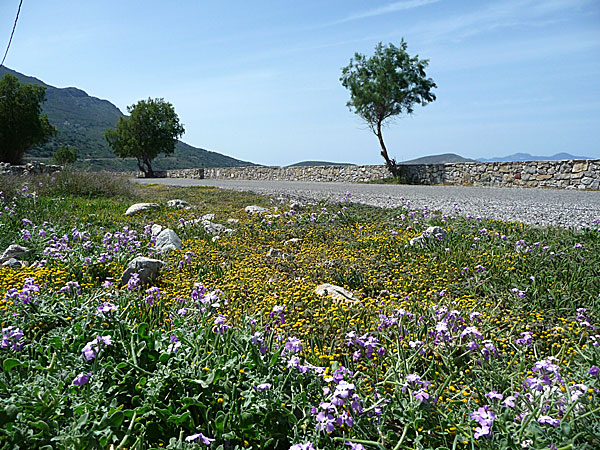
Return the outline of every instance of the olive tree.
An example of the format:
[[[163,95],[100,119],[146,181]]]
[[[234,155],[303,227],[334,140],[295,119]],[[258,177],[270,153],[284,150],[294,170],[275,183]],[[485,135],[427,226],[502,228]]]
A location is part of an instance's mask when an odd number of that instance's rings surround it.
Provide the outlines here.
[[[13,164],[20,164],[25,153],[32,147],[44,144],[51,137],[56,134],[56,129],[50,124],[46,115],[42,114],[42,104],[45,100],[45,87],[31,84],[21,84],[16,76],[7,73],[0,81],[0,162],[7,162]]]
[[[114,129],[106,129],[105,137],[115,154],[121,158],[136,157],[138,168],[148,177],[154,177],[151,162],[161,153],[170,154],[174,152],[177,140],[185,131],[172,105],[162,99],[150,99],[142,100],[133,105],[128,107],[129,117],[120,117]]]
[[[387,122],[402,114],[412,114],[414,106],[418,104],[424,106],[428,103],[434,101],[436,97],[431,90],[437,87],[432,78],[427,78],[425,71],[429,60],[420,60],[418,56],[411,57],[407,52],[407,44],[403,39],[398,48],[392,44],[384,45],[380,43],[376,46],[374,55],[369,57],[356,53],[348,66],[342,68],[342,75],[340,79],[342,85],[350,91],[350,99],[346,105],[362,118],[377,137],[381,148],[381,154],[385,161],[387,167],[394,177],[401,174],[395,159],[389,157],[383,138],[382,129]]]

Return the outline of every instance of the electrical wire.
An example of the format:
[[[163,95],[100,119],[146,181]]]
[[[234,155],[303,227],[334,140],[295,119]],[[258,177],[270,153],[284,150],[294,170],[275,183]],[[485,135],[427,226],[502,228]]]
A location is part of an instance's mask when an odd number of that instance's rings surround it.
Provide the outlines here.
[[[11,44],[16,27],[20,12],[23,1],[24,0],[20,0],[20,1],[15,21],[12,30],[8,44],[3,58],[1,64],[0,62],[0,66],[1,68],[4,64],[4,60],[5,61]]]

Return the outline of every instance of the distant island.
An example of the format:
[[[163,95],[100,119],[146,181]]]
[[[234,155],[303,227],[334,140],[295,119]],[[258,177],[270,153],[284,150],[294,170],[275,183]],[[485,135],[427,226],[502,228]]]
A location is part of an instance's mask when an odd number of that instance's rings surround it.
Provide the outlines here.
[[[16,76],[21,83],[35,84],[46,86],[46,100],[43,104],[43,113],[47,114],[51,124],[57,128],[58,132],[46,145],[33,149],[26,154],[26,160],[49,161],[54,151],[61,145],[68,145],[76,147],[79,159],[74,167],[96,171],[100,170],[123,171],[137,170],[137,165],[134,159],[121,159],[115,156],[104,138],[104,129],[114,127],[119,117],[124,115],[117,106],[106,100],[98,99],[75,87],[59,88],[49,85],[36,78],[28,76],[2,66],[0,70],[0,79],[7,73]],[[253,166],[257,164],[236,159],[216,152],[194,147],[178,140],[175,151],[172,155],[155,158],[153,166],[158,170],[210,167],[230,167]]]
[[[484,158],[478,158],[477,161],[484,162],[495,162],[518,161],[546,161],[569,160],[577,160],[594,159],[586,156],[575,156],[568,153],[563,152],[550,156],[540,156],[532,155],[528,153],[516,153],[506,156],[502,157]]]

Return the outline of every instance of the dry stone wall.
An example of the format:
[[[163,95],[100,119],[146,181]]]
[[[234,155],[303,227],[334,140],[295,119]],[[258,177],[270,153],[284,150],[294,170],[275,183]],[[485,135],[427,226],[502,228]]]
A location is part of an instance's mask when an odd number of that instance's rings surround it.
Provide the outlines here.
[[[52,173],[60,171],[64,168],[59,165],[49,165],[39,162],[35,161],[21,165],[12,165],[8,163],[0,162],[0,175],[20,175],[41,174]]]
[[[439,184],[507,187],[539,187],[577,189],[600,189],[600,160],[565,160],[559,161],[494,162],[488,163],[415,164],[402,166],[407,182],[431,185]],[[391,176],[385,165],[366,165],[364,166],[323,166],[301,167],[268,167],[262,166],[227,168],[183,169],[166,171],[166,176],[175,178],[264,180],[360,182],[377,181]]]

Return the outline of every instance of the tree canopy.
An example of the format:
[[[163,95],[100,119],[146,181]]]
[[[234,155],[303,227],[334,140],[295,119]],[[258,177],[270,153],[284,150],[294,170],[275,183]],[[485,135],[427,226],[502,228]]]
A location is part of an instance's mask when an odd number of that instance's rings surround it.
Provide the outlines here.
[[[21,84],[15,75],[7,74],[0,81],[0,161],[15,164],[22,163],[23,155],[32,147],[43,144],[56,133],[56,129],[49,123],[47,116],[42,114],[42,104],[45,100],[45,87],[31,84]]]
[[[437,87],[432,79],[426,77],[425,69],[428,64],[428,60],[420,60],[418,56],[411,57],[407,52],[407,44],[403,39],[398,48],[392,44],[384,45],[380,43],[376,46],[374,55],[370,57],[357,53],[347,66],[342,68],[342,75],[340,79],[342,85],[350,91],[350,99],[346,105],[363,119],[379,140],[382,155],[388,168],[394,176],[400,175],[395,159],[390,159],[383,139],[382,128],[390,119],[402,114],[412,114],[416,104],[424,106],[437,98],[431,91]]]
[[[185,131],[172,105],[162,99],[142,100],[133,105],[128,107],[129,117],[120,117],[114,129],[106,129],[105,137],[115,154],[121,158],[136,157],[139,169],[148,177],[153,177],[153,170],[151,164],[152,160],[161,153],[170,154],[174,152],[177,140]]]
[[[57,149],[53,154],[52,160],[57,164],[62,165],[66,165],[75,163],[78,157],[77,153],[77,149],[73,146],[61,145]]]

